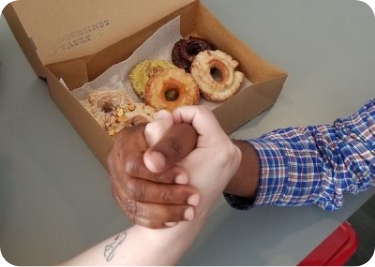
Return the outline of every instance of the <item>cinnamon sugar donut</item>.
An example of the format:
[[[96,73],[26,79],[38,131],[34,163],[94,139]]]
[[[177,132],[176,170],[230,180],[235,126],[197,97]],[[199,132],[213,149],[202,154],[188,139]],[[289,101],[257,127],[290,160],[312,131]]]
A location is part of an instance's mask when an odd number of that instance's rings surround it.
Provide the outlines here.
[[[199,99],[199,89],[197,84],[191,75],[183,70],[178,68],[174,69],[166,69],[156,72],[149,80],[146,86],[145,97],[145,103],[152,106],[157,110],[165,109],[171,111],[178,107],[188,105],[194,105],[198,103]]]
[[[189,39],[181,39],[174,44],[172,51],[172,61],[177,67],[181,68],[190,73],[191,65],[196,55],[201,52],[207,50],[213,50],[215,49],[213,45],[209,43],[205,40],[201,38],[190,36]]]
[[[191,67],[191,73],[197,83],[204,98],[210,101],[217,102],[223,102],[238,92],[241,84],[244,78],[244,74],[242,72],[233,70],[238,66],[238,62],[232,59],[232,57],[225,53],[219,50],[213,51],[204,51],[199,53],[194,60]]]

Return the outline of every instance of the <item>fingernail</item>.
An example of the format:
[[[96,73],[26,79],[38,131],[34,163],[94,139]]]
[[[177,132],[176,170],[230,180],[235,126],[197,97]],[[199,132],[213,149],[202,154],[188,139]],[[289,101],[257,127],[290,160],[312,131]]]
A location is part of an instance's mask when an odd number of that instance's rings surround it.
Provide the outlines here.
[[[189,221],[191,221],[194,217],[194,212],[193,208],[189,207],[191,208],[186,209],[184,213],[184,218]]]
[[[200,198],[198,194],[193,194],[195,195],[190,196],[188,199],[187,203],[190,205],[194,206],[198,206]]]
[[[173,227],[173,226],[177,225],[177,222],[167,222],[166,221],[165,226],[169,227]]]
[[[165,167],[166,163],[166,160],[163,154],[159,152],[155,151],[153,151],[149,153],[148,157],[151,162],[151,164],[153,164],[156,170],[161,170]]]
[[[188,182],[188,178],[187,176],[183,174],[179,174],[175,179],[175,183],[180,184],[187,184]]]

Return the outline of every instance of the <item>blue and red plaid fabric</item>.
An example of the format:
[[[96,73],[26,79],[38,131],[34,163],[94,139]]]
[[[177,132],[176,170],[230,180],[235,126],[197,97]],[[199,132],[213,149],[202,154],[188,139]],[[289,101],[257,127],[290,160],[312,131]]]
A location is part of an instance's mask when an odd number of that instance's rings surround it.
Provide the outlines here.
[[[263,135],[257,139],[247,140],[255,149],[260,160],[260,179],[256,199],[252,201],[235,195],[224,194],[229,204],[233,207],[239,209],[247,209],[258,206],[299,206],[315,204],[326,210],[336,210],[343,206],[344,194],[351,193],[355,194],[365,190],[372,185],[375,186],[375,99],[371,99],[359,111],[348,118],[336,120],[332,125],[325,125],[279,129]]]

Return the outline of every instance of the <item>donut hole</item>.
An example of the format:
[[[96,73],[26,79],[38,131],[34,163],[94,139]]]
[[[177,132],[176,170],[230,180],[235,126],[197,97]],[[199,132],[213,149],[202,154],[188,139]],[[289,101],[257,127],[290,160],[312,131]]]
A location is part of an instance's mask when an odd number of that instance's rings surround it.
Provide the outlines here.
[[[165,90],[165,99],[168,101],[176,101],[179,97],[179,90],[178,88],[174,88],[172,87]]]
[[[214,66],[210,68],[210,74],[213,79],[214,80],[219,83],[223,82],[224,79],[223,74],[220,69]]]
[[[226,83],[227,80],[229,75],[229,71],[227,67],[222,61],[215,59],[214,59],[209,63],[210,69],[210,74],[213,80],[218,83]]]
[[[113,105],[111,103],[107,102],[105,102],[102,107],[102,110],[106,113],[112,112],[113,110]]]

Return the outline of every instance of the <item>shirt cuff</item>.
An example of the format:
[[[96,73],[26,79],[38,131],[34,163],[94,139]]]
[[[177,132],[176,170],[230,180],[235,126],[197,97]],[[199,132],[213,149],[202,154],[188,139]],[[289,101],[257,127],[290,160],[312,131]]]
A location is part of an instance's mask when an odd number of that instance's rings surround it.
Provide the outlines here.
[[[261,139],[246,140],[255,150],[259,159],[260,169],[260,177],[256,197],[255,199],[250,199],[230,194],[224,193],[224,196],[229,205],[234,208],[243,210],[258,206],[267,206],[272,205],[285,206],[289,202],[288,197],[285,193],[288,180],[288,158],[282,145],[277,140]]]

